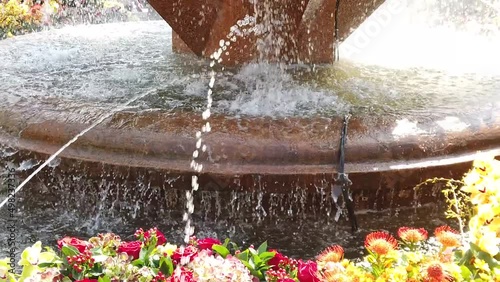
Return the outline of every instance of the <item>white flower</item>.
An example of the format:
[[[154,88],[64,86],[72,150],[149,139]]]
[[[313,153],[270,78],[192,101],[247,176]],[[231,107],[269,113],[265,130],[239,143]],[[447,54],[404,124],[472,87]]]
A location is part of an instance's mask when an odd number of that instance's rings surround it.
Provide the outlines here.
[[[225,259],[219,256],[210,255],[209,251],[203,250],[198,254],[188,266],[189,268],[193,270],[194,277],[196,281],[205,282],[252,282],[253,276],[250,274],[248,269],[243,265],[239,259],[229,256]]]

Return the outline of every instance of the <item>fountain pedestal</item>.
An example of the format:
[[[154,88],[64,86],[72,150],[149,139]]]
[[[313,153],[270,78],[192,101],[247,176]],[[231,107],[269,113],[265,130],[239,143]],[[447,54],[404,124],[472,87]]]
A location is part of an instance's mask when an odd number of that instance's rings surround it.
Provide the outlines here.
[[[149,0],[151,5],[173,29],[173,50],[183,52],[192,52],[198,56],[207,58],[218,49],[220,40],[226,40],[231,28],[247,15],[255,16],[257,25],[265,28],[260,35],[239,37],[229,48],[228,55],[223,57],[223,63],[230,65],[240,64],[251,60],[262,54],[268,59],[288,62],[325,63],[334,62],[335,29],[337,25],[337,40],[342,41],[366,19],[384,0],[367,0],[353,1],[331,0],[262,0],[258,1],[240,0]],[[339,8],[336,12],[337,3]]]

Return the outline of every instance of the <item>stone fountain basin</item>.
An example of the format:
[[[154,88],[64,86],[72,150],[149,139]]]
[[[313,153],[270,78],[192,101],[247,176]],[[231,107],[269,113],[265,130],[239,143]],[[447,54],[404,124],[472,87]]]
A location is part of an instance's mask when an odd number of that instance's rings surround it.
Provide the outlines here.
[[[500,155],[500,115],[493,108],[491,112],[457,117],[445,117],[440,120],[427,121],[423,118],[386,116],[374,117],[352,117],[349,125],[346,152],[346,171],[353,182],[352,187],[357,207],[374,208],[414,204],[416,199],[412,188],[428,178],[439,177],[459,178],[470,167],[470,163],[482,153]],[[200,181],[201,189],[217,190],[222,189],[244,190],[259,189],[275,192],[287,192],[292,189],[329,189],[336,173],[342,118],[316,118],[292,117],[288,118],[244,117],[237,118],[214,114],[210,119],[213,131],[202,137],[208,149],[197,159],[204,165]],[[103,177],[103,167],[116,172],[121,171],[132,177],[140,174],[148,178],[151,185],[165,186],[166,180],[178,175],[175,181],[169,181],[170,186],[179,189],[190,189],[192,171],[190,164],[195,146],[195,132],[199,130],[203,122],[199,113],[152,111],[139,112],[127,111],[116,114],[83,136],[61,154],[60,171],[70,171],[69,167],[85,166],[86,177],[96,178]],[[47,109],[38,111],[35,116],[30,110],[12,108],[0,111],[2,133],[0,142],[19,150],[19,161],[30,156],[39,159],[45,159],[89,125],[92,120],[83,123],[73,111]],[[93,112],[97,116],[107,110],[100,109]]]

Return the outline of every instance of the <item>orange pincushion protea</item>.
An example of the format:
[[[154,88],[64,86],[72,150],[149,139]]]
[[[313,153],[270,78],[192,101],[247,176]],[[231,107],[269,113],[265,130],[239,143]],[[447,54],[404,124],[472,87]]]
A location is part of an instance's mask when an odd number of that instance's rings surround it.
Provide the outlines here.
[[[398,235],[403,241],[411,243],[417,243],[426,240],[428,237],[428,233],[425,229],[421,228],[416,228],[402,227],[398,229]]]
[[[332,262],[336,263],[341,261],[343,258],[344,254],[344,250],[341,246],[337,245],[334,245],[326,249],[320,254],[317,257],[317,261],[320,262],[325,263]]]
[[[385,255],[391,251],[397,249],[398,245],[397,240],[393,236],[388,233],[384,232],[375,232],[368,234],[365,240],[365,247],[373,253],[380,255]]]
[[[443,268],[441,264],[437,263],[433,263],[428,266],[426,270],[425,276],[425,280],[423,281],[430,282],[444,282],[453,281],[453,277],[448,274]]]
[[[459,232],[446,225],[436,228],[434,234],[439,242],[445,247],[457,247],[461,245],[459,236]]]

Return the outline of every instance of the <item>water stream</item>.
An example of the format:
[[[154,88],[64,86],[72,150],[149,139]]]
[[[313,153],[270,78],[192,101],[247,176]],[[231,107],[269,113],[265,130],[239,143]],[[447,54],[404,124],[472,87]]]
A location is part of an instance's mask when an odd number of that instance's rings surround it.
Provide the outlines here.
[[[487,34],[474,43],[485,47],[450,71],[450,67],[440,68],[431,58],[439,59],[439,52],[457,60],[464,57],[460,54],[453,57],[436,43],[428,60],[414,59],[419,52],[428,55],[431,51],[417,48],[418,38],[412,38],[413,47],[391,44],[392,52],[380,51],[369,59],[367,52],[352,52],[353,41],[346,41],[340,52],[341,61],[333,65],[317,66],[313,69],[306,65],[278,65],[258,63],[213,72],[213,67],[204,60],[171,52],[170,37],[172,32],[164,21],[151,21],[82,26],[70,26],[0,41],[0,94],[0,133],[17,135],[17,125],[2,124],[2,118],[17,113],[33,122],[47,118],[65,122],[87,124],[89,130],[125,105],[138,114],[154,111],[166,113],[202,113],[205,120],[213,113],[226,115],[228,119],[260,118],[285,119],[289,117],[313,118],[318,117],[330,118],[349,113],[366,120],[387,115],[430,121],[472,115],[479,120],[495,119],[500,111],[500,78],[490,59],[499,41],[496,34]],[[401,225],[423,226],[430,229],[447,222],[439,206],[418,206],[419,195],[415,196],[415,207],[402,208],[391,201],[389,209],[358,211],[358,220],[362,230],[354,239],[347,224],[334,222],[329,187],[318,182],[314,193],[306,192],[299,183],[287,193],[270,192],[260,185],[253,191],[214,191],[213,187],[198,187],[196,177],[192,179],[194,195],[175,187],[178,176],[163,175],[162,187],[145,181],[147,173],[137,175],[132,171],[116,171],[103,164],[93,168],[80,163],[70,164],[54,155],[45,163],[35,156],[15,151],[15,144],[0,144],[0,173],[3,183],[10,178],[27,184],[16,196],[19,242],[24,248],[37,239],[52,245],[63,235],[89,237],[98,232],[113,231],[129,239],[135,228],[157,226],[173,241],[179,243],[193,232],[192,226],[196,226],[196,236],[230,237],[241,243],[258,244],[267,239],[271,245],[293,256],[310,258],[326,246],[335,243],[345,245],[349,257],[358,256],[362,248],[359,238],[372,230],[383,229],[393,231]],[[202,136],[218,125],[204,123],[202,130],[196,133],[193,170],[199,173],[203,167],[195,159],[205,146]],[[455,42],[467,43],[472,47],[470,33],[461,32]],[[452,36],[448,28],[431,34],[434,39]],[[5,209],[0,209],[0,224],[5,224],[10,215]],[[100,180],[87,177],[95,169],[102,170]],[[1,200],[6,196],[6,184],[0,187]],[[28,176],[34,171],[42,171],[28,183]],[[6,242],[7,233],[0,233],[1,243]],[[438,190],[424,192],[439,197]],[[401,21],[400,13],[392,19]],[[183,227],[182,217],[189,223]],[[390,61],[392,55],[400,59]]]

